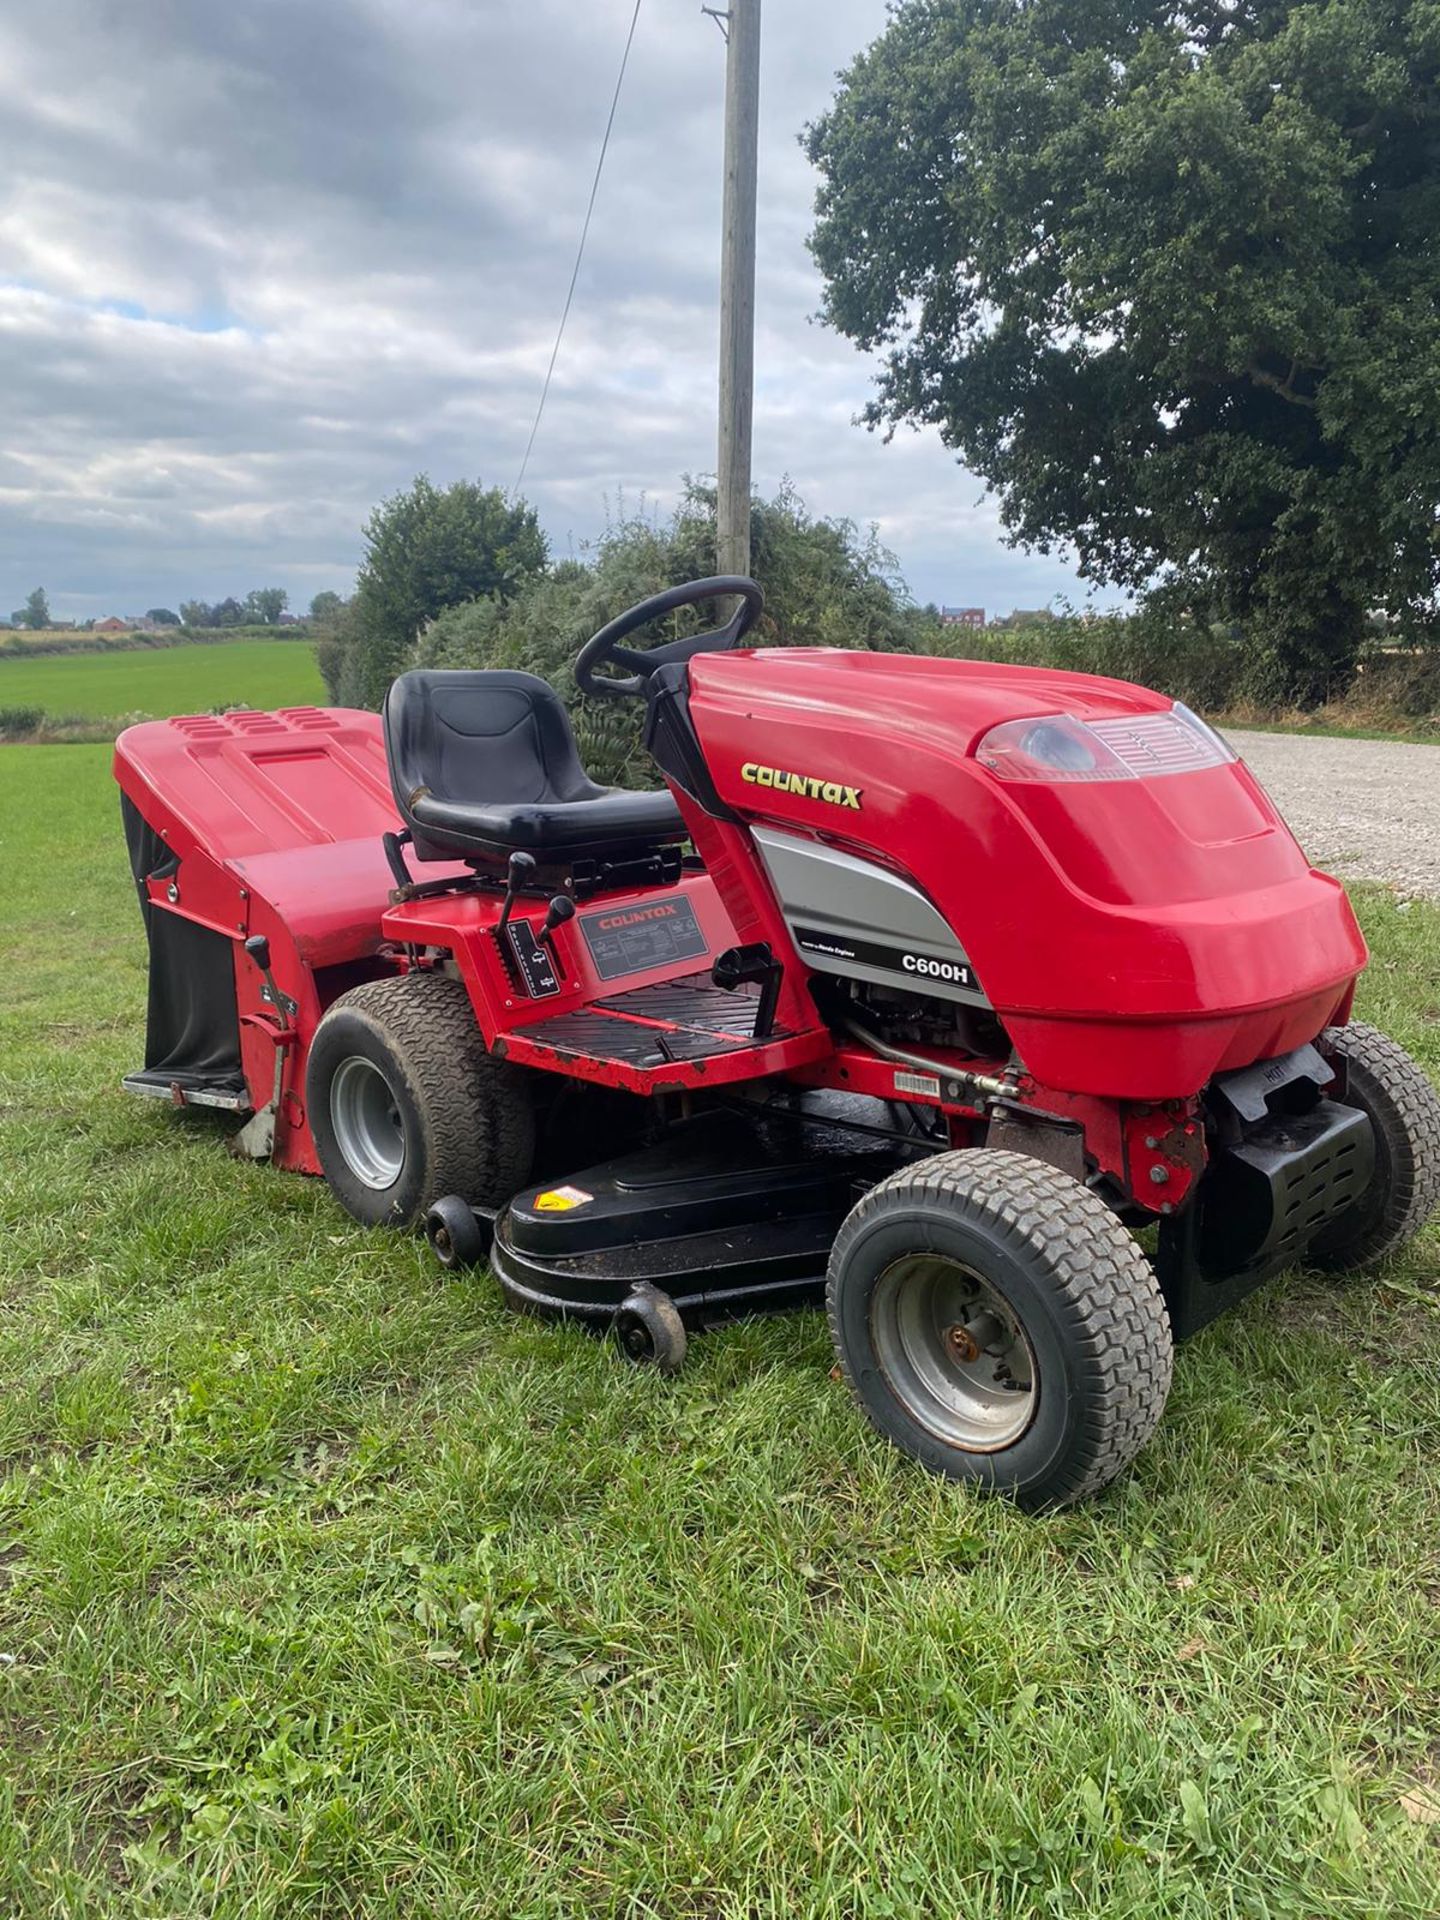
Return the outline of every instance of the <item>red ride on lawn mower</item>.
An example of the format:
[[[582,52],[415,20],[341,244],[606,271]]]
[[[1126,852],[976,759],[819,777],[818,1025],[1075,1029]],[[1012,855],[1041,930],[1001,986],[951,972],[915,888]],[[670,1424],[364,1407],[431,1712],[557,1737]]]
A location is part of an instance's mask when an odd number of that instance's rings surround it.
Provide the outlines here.
[[[1161,1417],[1173,1344],[1285,1266],[1368,1267],[1412,1237],[1440,1198],[1440,1101],[1401,1048],[1348,1016],[1366,950],[1342,888],[1313,869],[1244,764],[1183,706],[1124,682],[981,663],[824,650],[736,650],[763,605],[753,581],[726,577],[655,595],[588,641],[574,669],[584,693],[643,699],[646,741],[668,788],[633,794],[590,782],[555,691],[521,672],[408,672],[391,687],[384,715],[304,709],[147,723],[121,735],[115,761],[152,964],[147,1057],[130,1090],[243,1115],[239,1150],[324,1176],[357,1221],[426,1230],[447,1267],[488,1261],[514,1305],[615,1329],[630,1356],[678,1367],[689,1326],[825,1298],[840,1364],[874,1425],[928,1467],[1045,1505],[1094,1493],[1133,1460]],[[727,595],[741,603],[724,627],[642,653],[626,637],[674,609]],[[1153,1261],[1133,1234],[1159,1227]]]

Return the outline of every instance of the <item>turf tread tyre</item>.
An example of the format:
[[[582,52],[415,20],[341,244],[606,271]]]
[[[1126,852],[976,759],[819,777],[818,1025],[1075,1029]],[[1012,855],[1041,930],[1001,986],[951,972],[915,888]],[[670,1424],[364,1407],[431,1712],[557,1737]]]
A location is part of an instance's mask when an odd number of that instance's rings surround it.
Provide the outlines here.
[[[419,1166],[407,1166],[387,1207],[368,1222],[403,1227],[416,1226],[440,1197],[456,1193],[477,1206],[500,1206],[523,1185],[535,1157],[536,1121],[534,1101],[524,1071],[487,1053],[464,982],[446,974],[414,972],[364,983],[337,998],[320,1023],[311,1052],[311,1066],[327,1076],[333,1065],[322,1039],[343,1020],[360,1024],[388,1054],[404,1081],[418,1125]],[[342,1158],[328,1122],[328,1090],[307,1074],[307,1100],[322,1168],[343,1204],[361,1220],[374,1213],[361,1196],[362,1213],[347,1196]]]
[[[1425,1072],[1398,1043],[1371,1025],[1359,1022],[1326,1030],[1320,1037],[1321,1051],[1340,1056],[1347,1065],[1349,1103],[1361,1107],[1371,1119],[1375,1134],[1376,1162],[1374,1189],[1380,1201],[1378,1208],[1359,1202],[1318,1235],[1307,1257],[1309,1264],[1330,1271],[1360,1270],[1378,1265],[1416,1235],[1440,1206],[1440,1097]]]
[[[1173,1374],[1173,1345],[1167,1312],[1152,1266],[1129,1232],[1098,1196],[1064,1173],[1020,1152],[981,1148],[940,1153],[888,1177],[862,1198],[843,1224],[833,1248],[827,1290],[827,1317],[843,1373],[861,1408],[891,1438],[906,1442],[879,1421],[855,1371],[840,1298],[848,1255],[870,1226],[892,1209],[929,1208],[990,1232],[1013,1257],[1037,1268],[1052,1299],[1069,1351],[1086,1376],[1081,1412],[1063,1459],[1041,1483],[1008,1484],[1003,1464],[991,1484],[1030,1507],[1067,1505],[1096,1493],[1123,1472],[1151,1438],[1164,1410]],[[1004,1456],[967,1456],[938,1447],[922,1463],[953,1477],[987,1479],[970,1461],[1002,1460]],[[952,1463],[938,1457],[943,1452],[957,1454]]]

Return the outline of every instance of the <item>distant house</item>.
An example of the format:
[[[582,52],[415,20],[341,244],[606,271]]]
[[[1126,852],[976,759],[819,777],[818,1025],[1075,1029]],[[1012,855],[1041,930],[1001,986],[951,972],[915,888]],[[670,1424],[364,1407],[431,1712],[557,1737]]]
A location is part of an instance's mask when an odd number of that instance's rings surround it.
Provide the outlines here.
[[[962,608],[942,607],[940,611],[940,624],[947,626],[960,626],[975,629],[983,629],[986,625],[986,617],[984,608]]]
[[[119,634],[128,632],[132,630],[130,623],[117,617],[112,616],[95,622],[93,631],[100,634]]]
[[[284,626],[293,626],[301,624],[299,616],[289,612],[282,612],[278,617],[278,624]]]

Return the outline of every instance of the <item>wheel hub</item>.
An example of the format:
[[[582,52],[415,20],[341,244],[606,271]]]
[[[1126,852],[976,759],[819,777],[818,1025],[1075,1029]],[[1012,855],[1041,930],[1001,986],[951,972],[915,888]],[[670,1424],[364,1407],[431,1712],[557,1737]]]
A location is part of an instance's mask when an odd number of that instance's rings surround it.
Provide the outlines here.
[[[950,1446],[973,1452],[995,1452],[1014,1444],[1032,1423],[1038,1402],[1037,1372],[1032,1349],[1017,1315],[996,1287],[967,1266],[939,1255],[916,1255],[894,1262],[879,1278],[871,1305],[872,1338],[888,1383],[914,1419]]]
[[[385,1076],[371,1060],[358,1054],[342,1061],[332,1078],[330,1096],[331,1121],[336,1141],[349,1169],[366,1185],[379,1191],[389,1187],[398,1179],[405,1159],[405,1135],[398,1102]]]
[[[981,1313],[970,1324],[956,1324],[944,1329],[943,1339],[953,1359],[960,1365],[974,1365],[993,1344],[1005,1339],[1005,1330],[1002,1324],[994,1315]]]

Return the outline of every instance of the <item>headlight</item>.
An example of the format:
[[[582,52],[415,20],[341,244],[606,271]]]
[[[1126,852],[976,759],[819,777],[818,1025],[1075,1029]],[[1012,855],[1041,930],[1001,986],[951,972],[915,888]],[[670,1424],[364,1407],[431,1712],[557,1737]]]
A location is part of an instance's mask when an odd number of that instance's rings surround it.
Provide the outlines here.
[[[1232,761],[1237,757],[1219,735],[1180,702],[1167,711],[1086,722],[1066,713],[1005,722],[989,730],[976,747],[976,760],[1002,780],[1051,783],[1116,781],[1201,770]]]

